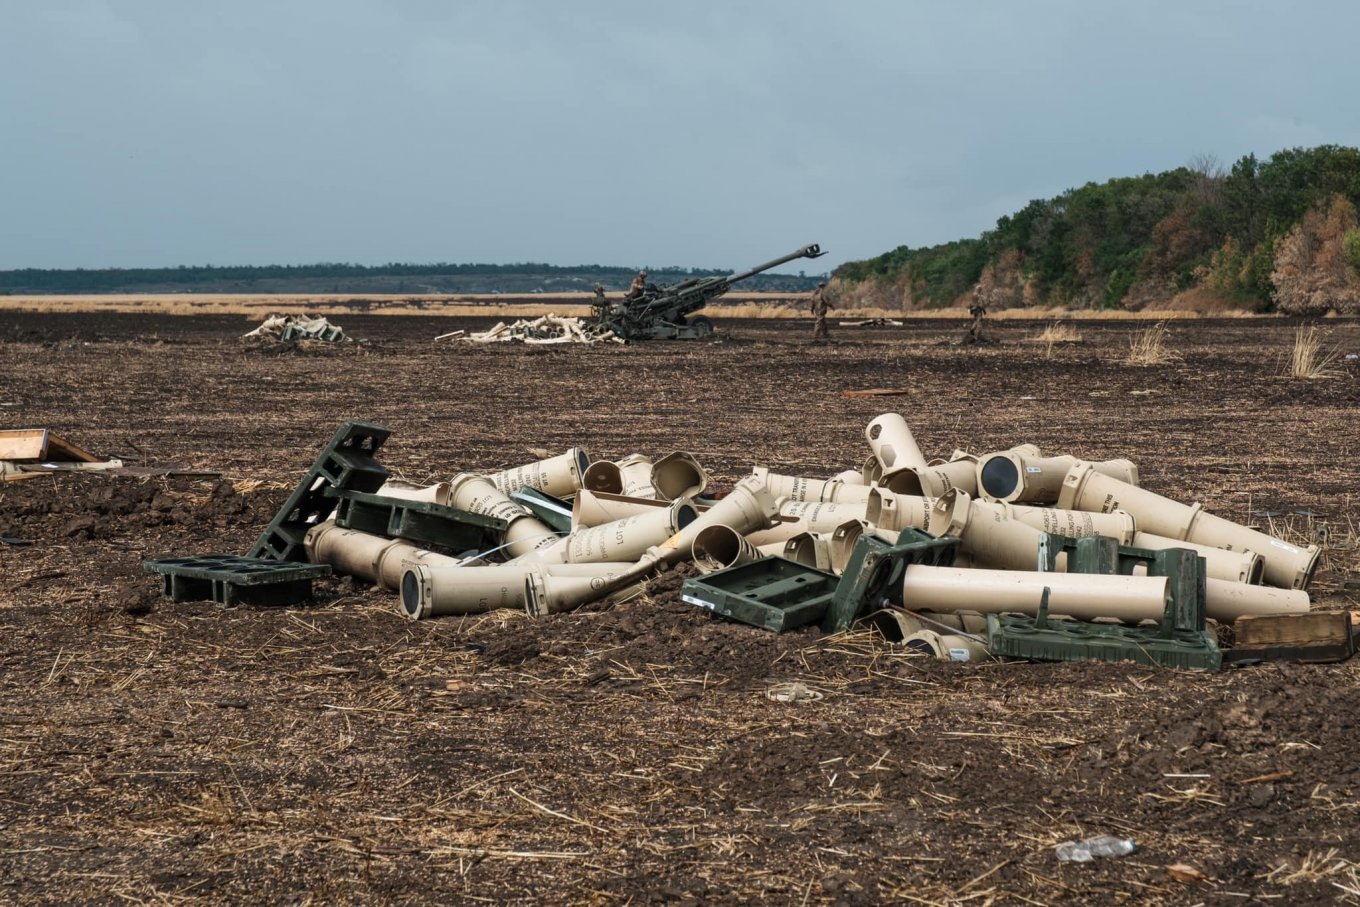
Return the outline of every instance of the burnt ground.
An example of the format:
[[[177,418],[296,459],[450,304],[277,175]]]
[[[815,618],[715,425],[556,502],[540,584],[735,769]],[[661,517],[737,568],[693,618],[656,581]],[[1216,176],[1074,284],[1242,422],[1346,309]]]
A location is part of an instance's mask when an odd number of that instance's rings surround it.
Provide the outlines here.
[[[1079,322],[1081,341],[1051,351],[1028,340],[1042,324],[1000,323],[994,346],[959,347],[959,321],[911,321],[904,329],[838,329],[833,346],[811,346],[806,323],[734,322],[720,342],[583,349],[433,345],[427,338],[472,321],[400,317],[343,319],[367,348],[243,348],[241,318],[0,315],[0,427],[48,426],[84,447],[137,462],[220,470],[222,479],[57,477],[0,485],[0,533],[32,544],[0,547],[0,900],[29,903],[141,902],[999,903],[1360,903],[1359,664],[1261,666],[1202,676],[1123,665],[942,664],[908,654],[866,631],[828,640],[814,630],[778,636],[724,622],[680,602],[673,574],[633,601],[537,620],[513,612],[411,623],[395,613],[395,597],[340,578],[322,581],[311,607],[230,610],[160,598],[143,558],[246,550],[340,421],[359,417],[395,430],[379,459],[402,476],[423,482],[533,459],[526,449],[583,446],[596,458],[689,449],[726,485],[755,465],[821,476],[864,461],[863,424],[886,408],[903,411],[929,455],[1034,442],[1047,451],[1135,459],[1148,488],[1302,539],[1326,525],[1327,557],[1314,589],[1317,607],[1356,607],[1359,405],[1356,360],[1340,360],[1337,378],[1311,381],[1282,377],[1294,324],[1263,319],[1171,323],[1172,364],[1141,368],[1121,362],[1138,322]],[[1138,853],[1079,866],[1057,862],[1056,841],[1109,832],[1137,840]],[[1360,323],[1324,321],[1341,352],[1360,352]],[[796,680],[822,694],[814,701],[771,702],[768,688]],[[901,387],[905,396],[845,399],[843,388]],[[1204,876],[1177,880],[1165,867],[1181,862]]]

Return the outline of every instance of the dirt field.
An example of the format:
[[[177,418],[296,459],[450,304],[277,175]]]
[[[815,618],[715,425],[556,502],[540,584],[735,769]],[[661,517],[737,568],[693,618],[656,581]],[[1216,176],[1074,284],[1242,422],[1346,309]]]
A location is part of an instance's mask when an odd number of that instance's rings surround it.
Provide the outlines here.
[[[818,477],[864,462],[863,425],[886,408],[903,411],[928,455],[1033,442],[1047,451],[1134,459],[1148,488],[1302,539],[1326,527],[1327,556],[1314,588],[1317,607],[1360,607],[1357,548],[1360,367],[1343,359],[1331,381],[1282,377],[1295,326],[1271,319],[1174,322],[1168,344],[1181,358],[1161,367],[1123,364],[1134,322],[1081,322],[1075,344],[1034,344],[1035,324],[998,324],[995,346],[962,348],[959,322],[912,320],[904,328],[835,330],[833,346],[811,346],[805,321],[732,322],[718,343],[564,349],[435,345],[427,338],[487,320],[348,316],[338,321],[368,347],[243,348],[243,318],[0,313],[0,427],[47,426],[97,453],[222,471],[222,479],[60,477],[0,485],[0,534],[32,542],[0,552],[0,902],[503,903],[1360,904],[1360,665],[1264,666],[1201,676],[1122,665],[944,664],[909,655],[865,631],[827,640],[814,630],[779,636],[724,622],[680,602],[674,573],[634,601],[536,620],[515,612],[413,623],[396,614],[395,597],[343,579],[325,580],[312,607],[232,610],[160,599],[143,558],[246,550],[341,420],[376,420],[395,431],[379,459],[406,479],[430,481],[533,459],[525,448],[583,446],[595,457],[691,450],[725,486],[757,464]],[[1138,853],[1082,865],[1058,863],[1056,841],[1108,832],[1136,839]],[[798,680],[825,694],[818,702],[772,702],[769,686]],[[1342,352],[1360,352],[1360,322],[1324,322]],[[848,399],[842,389],[902,387],[904,397]],[[1178,882],[1165,867],[1182,862],[1204,875]]]

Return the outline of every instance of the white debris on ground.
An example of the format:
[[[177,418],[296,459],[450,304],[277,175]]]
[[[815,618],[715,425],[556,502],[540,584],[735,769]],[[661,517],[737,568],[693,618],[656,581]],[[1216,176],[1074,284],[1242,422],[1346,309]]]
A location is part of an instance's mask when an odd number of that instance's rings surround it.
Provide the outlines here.
[[[289,342],[303,339],[330,342],[353,342],[340,327],[331,323],[324,316],[270,315],[260,326],[244,335],[241,339],[256,338],[270,339],[283,342]]]
[[[570,343],[593,344],[599,342],[625,343],[626,341],[612,331],[577,317],[566,317],[549,314],[530,320],[522,319],[511,324],[500,322],[487,331],[463,335],[460,339],[476,343],[519,342],[544,345]]]

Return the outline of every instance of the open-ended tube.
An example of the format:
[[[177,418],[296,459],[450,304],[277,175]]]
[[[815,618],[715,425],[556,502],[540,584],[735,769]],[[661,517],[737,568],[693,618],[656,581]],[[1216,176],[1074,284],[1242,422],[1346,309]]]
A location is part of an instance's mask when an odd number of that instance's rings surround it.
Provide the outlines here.
[[[507,497],[520,488],[528,487],[559,498],[569,497],[582,487],[582,477],[590,465],[590,458],[582,448],[572,448],[560,455],[498,472],[488,476],[497,489]]]
[[[456,566],[461,563],[459,559],[429,551],[404,539],[391,539],[354,530],[341,529],[329,520],[310,528],[304,539],[304,546],[309,562],[330,564],[338,574],[349,575],[375,583],[390,591],[398,587],[405,562],[417,562],[443,566]]]
[[[881,465],[885,474],[910,467],[926,468],[927,462],[903,417],[897,413],[886,413],[877,417],[866,426],[865,436],[874,455]]]
[[[1258,553],[1264,561],[1264,581],[1271,585],[1288,589],[1306,589],[1316,568],[1320,551],[1317,546],[1297,547],[1279,539],[1203,511],[1200,504],[1186,505],[1097,472],[1089,463],[1079,462],[1065,475],[1059,506],[1064,508],[1102,512],[1123,509],[1132,514],[1140,530],[1164,537],[1220,548]]]
[[[616,463],[606,460],[600,460],[590,464],[583,474],[582,479],[582,485],[583,489],[598,493],[603,493],[623,496],[624,482],[621,469]]]
[[[935,502],[935,498],[912,495],[896,494],[880,487],[871,489],[867,503],[864,517],[868,522],[881,529],[897,531],[907,528],[926,529],[929,519],[930,511]]]
[[[763,467],[755,467],[752,473],[775,497],[782,497],[794,502],[821,502],[854,503],[867,501],[872,486],[864,485],[851,485],[839,481],[790,476],[774,473]]]
[[[914,466],[894,471],[885,471],[880,480],[880,485],[897,494],[932,497],[937,497],[952,488],[960,488],[972,496],[977,494],[977,471],[976,458],[963,451],[955,451],[953,457],[949,462],[937,463],[923,467]]]
[[[1099,513],[1003,503],[993,503],[1011,518],[1043,532],[1075,538],[1098,536],[1116,539],[1120,545],[1131,545],[1137,527],[1132,516],[1126,512]]]
[[[699,516],[696,510],[688,501],[676,501],[663,508],[651,509],[601,525],[580,529],[548,546],[534,550],[518,560],[555,563],[635,562],[650,548],[663,542],[692,523]]]
[[[555,531],[498,490],[488,477],[466,473],[455,476],[450,483],[450,505],[474,513],[506,520],[508,525],[503,538],[506,549],[512,557],[522,556],[538,548],[552,545],[558,539]]]
[[[473,566],[412,564],[402,573],[400,611],[411,620],[449,615],[479,613],[502,608],[526,608],[526,581],[529,577],[569,579],[608,577],[609,581],[598,584],[598,594],[587,598],[581,589],[574,589],[572,595],[579,604],[602,597],[610,592],[611,583],[635,568],[634,564],[623,563],[587,564],[543,564],[523,562],[488,566]],[[551,600],[560,603],[563,599],[555,594]]]
[[[1058,500],[1066,473],[1080,460],[1070,455],[1047,457],[1029,456],[1014,449],[988,454],[976,462],[976,495],[992,501],[1037,504],[1053,504]],[[1125,459],[1090,463],[1098,472],[1138,486],[1138,471],[1136,465]]]
[[[708,474],[689,452],[675,451],[652,464],[650,478],[656,492],[662,499],[671,500],[693,497],[700,494],[706,489],[708,482]]]
[[[782,556],[794,562],[839,575],[843,573],[849,562],[855,543],[865,530],[866,523],[858,520],[850,520],[830,531],[800,533],[786,541]]]
[[[1169,586],[1167,577],[1084,574],[1043,573],[1032,571],[942,567],[914,565],[906,567],[903,584],[903,607],[913,611],[973,611],[983,613],[1014,612],[1036,614],[1045,588],[1050,589],[1049,612],[1055,615],[1065,615],[1081,619],[1110,618],[1132,621],[1162,619],[1169,596]]]
[[[672,506],[672,502],[650,498],[631,497],[612,493],[581,490],[576,495],[573,501],[572,523],[573,529],[588,528],[652,510],[666,509]]]
[[[449,485],[446,481],[426,487],[415,486],[399,480],[389,480],[377,490],[376,495],[398,499],[446,504],[448,500]]]
[[[1206,574],[1208,578],[1242,583],[1257,584],[1261,582],[1264,565],[1259,555],[1251,551],[1232,551],[1164,537],[1142,532],[1135,532],[1131,544],[1135,547],[1157,550],[1171,548],[1186,548],[1194,551],[1206,561]]]
[[[706,573],[756,560],[762,556],[758,548],[730,526],[715,524],[705,528],[697,534],[691,547],[693,563],[701,572]]]
[[[993,568],[1016,570],[1037,570],[1039,543],[1043,536],[1039,530],[1009,518],[999,506],[972,500],[964,491],[952,489],[936,500],[929,515],[928,532],[936,536],[950,535],[960,539],[959,550],[971,556],[975,562]]]
[[[787,560],[827,572],[832,572],[831,534],[804,531],[786,541],[783,556]]]

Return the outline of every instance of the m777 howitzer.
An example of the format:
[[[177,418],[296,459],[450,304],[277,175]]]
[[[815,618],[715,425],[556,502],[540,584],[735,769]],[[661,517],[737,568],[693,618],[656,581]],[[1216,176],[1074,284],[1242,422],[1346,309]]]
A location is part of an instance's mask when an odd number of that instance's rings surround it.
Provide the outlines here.
[[[691,316],[712,301],[726,293],[736,283],[790,261],[802,258],[815,258],[825,254],[816,243],[799,248],[791,253],[726,277],[692,278],[673,285],[647,288],[640,297],[595,305],[596,327],[601,330],[608,330],[628,341],[656,339],[701,339],[713,333],[713,322],[705,316]]]

